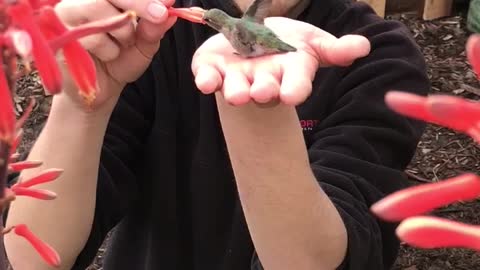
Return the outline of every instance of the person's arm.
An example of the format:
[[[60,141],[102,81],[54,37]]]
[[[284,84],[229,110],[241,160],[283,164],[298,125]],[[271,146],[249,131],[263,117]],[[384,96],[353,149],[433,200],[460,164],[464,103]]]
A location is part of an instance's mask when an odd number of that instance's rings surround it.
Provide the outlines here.
[[[58,196],[54,201],[43,201],[20,197],[11,204],[7,220],[7,226],[25,222],[37,236],[57,250],[62,260],[62,269],[71,269],[75,261],[84,268],[88,266],[108,232],[121,218],[137,194],[134,169],[135,159],[151,123],[147,116],[152,98],[146,96],[152,91],[143,91],[135,84],[130,84],[124,89],[113,112],[109,113],[113,108],[106,106],[94,114],[87,114],[71,109],[75,107],[59,97],[55,97],[49,119],[27,158],[45,162],[40,168],[23,172],[20,177],[27,177],[47,168],[62,168],[65,172],[55,181],[43,185],[43,188],[56,192]],[[13,235],[7,235],[5,239],[7,254],[14,269],[50,269],[27,242]],[[151,70],[139,80],[150,80]]]
[[[224,101],[217,98],[220,116],[238,188],[239,195],[256,251],[259,255],[265,269],[333,269],[342,261],[347,245],[347,234],[339,214],[328,197],[318,184],[310,167],[307,152],[296,112],[290,107],[280,105],[270,109],[255,108],[256,104],[237,109],[226,105]]]
[[[319,93],[314,89],[308,105],[299,106],[299,112],[310,116],[327,111],[327,117],[322,119],[309,140],[305,143],[295,108],[280,105],[274,108],[264,109],[250,105],[243,107],[228,106],[221,98],[217,98],[220,116],[243,208],[257,254],[252,260],[252,269],[369,269],[376,270],[385,269],[393,263],[399,244],[394,234],[394,226],[383,223],[374,217],[369,210],[370,205],[389,193],[405,186],[407,182],[401,173],[412,157],[425,125],[398,115],[386,107],[383,98],[388,90],[402,90],[426,95],[430,87],[423,58],[418,48],[408,36],[400,32],[408,29],[394,22],[382,22],[366,27],[357,33],[367,36],[371,42],[372,50],[369,56],[356,61],[350,68],[332,68],[322,71],[318,82],[327,78],[339,81],[335,89],[323,89]],[[338,74],[338,78],[327,75],[332,72]]]

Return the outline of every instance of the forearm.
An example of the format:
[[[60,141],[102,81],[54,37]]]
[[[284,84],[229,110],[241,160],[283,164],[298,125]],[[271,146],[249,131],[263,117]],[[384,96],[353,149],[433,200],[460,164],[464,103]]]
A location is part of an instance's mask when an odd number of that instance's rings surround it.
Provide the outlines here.
[[[56,249],[62,258],[62,269],[69,269],[88,238],[93,220],[100,153],[109,115],[108,110],[102,114],[86,114],[77,110],[67,102],[55,97],[49,118],[38,139],[31,150],[28,160],[39,160],[44,163],[40,168],[27,170],[20,175],[21,178],[27,178],[49,168],[60,168],[64,170],[63,174],[56,180],[38,187],[54,191],[59,196],[53,201],[42,201],[20,196],[11,204],[6,227],[20,223],[26,223],[36,235]],[[21,238],[7,235],[5,239],[7,253],[14,269],[48,269],[45,264],[31,247]]]
[[[306,149],[295,108],[279,105],[274,108],[262,109],[253,105],[237,108],[226,105],[222,98],[217,98],[220,116],[239,192],[240,198],[257,253],[265,269],[335,269],[342,261],[345,255],[347,246],[347,233],[339,213],[319,185],[310,168]]]

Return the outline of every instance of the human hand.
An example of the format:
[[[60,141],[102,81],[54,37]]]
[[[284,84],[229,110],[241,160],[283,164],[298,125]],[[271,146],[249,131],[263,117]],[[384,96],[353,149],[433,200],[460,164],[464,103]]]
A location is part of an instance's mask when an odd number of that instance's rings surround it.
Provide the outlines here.
[[[139,0],[135,1],[125,0],[63,0],[55,6],[56,12],[65,25],[70,27],[89,22],[103,19],[119,15],[125,10],[133,10],[140,19],[136,24],[130,23],[107,33],[96,34],[81,39],[80,42],[85,49],[89,51],[96,65],[98,88],[98,93],[90,109],[99,109],[105,102],[113,97],[118,97],[121,91],[126,84],[135,80],[145,71],[154,55],[158,51],[161,39],[167,30],[171,28],[176,21],[176,17],[168,17],[167,7],[172,6],[175,0]],[[66,96],[76,104],[83,106],[83,102],[77,93],[77,89],[64,65],[60,62],[64,79],[64,90],[61,96]]]
[[[303,102],[310,94],[312,89],[312,81],[319,67],[334,66],[348,66],[358,58],[368,55],[370,51],[370,44],[367,38],[357,35],[348,35],[338,38],[310,24],[295,20],[279,17],[265,18],[265,25],[274,31],[281,39],[297,48],[296,52],[278,54],[246,59],[234,54],[234,50],[226,38],[221,34],[217,34],[206,41],[194,54],[192,64],[192,71],[195,77],[195,82],[200,91],[207,95],[220,90],[226,101],[233,105],[244,105],[252,100],[258,103],[267,103],[277,99],[288,105],[297,105]]]

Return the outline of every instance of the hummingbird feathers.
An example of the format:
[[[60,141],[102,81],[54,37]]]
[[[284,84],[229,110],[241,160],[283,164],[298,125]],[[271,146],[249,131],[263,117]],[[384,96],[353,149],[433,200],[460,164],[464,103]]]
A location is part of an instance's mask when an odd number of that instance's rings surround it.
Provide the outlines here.
[[[269,15],[271,6],[272,4],[272,0],[254,0],[247,10],[244,14],[242,18],[252,20],[258,23],[263,24],[265,18]]]
[[[228,39],[232,46],[237,51],[235,54],[248,58],[252,57],[256,57],[268,54],[272,54],[290,52],[296,51],[297,49],[281,40],[273,31],[264,25],[264,19],[269,15],[272,0],[254,0],[247,10],[241,18],[233,18],[223,11],[218,9],[211,9],[206,12],[204,16],[204,21],[212,28],[221,33]]]

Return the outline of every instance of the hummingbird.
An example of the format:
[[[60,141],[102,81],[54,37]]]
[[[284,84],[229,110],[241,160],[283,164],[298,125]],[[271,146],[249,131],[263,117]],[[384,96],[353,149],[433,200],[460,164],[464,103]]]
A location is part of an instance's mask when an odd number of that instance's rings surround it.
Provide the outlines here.
[[[268,15],[272,4],[272,0],[254,0],[244,13],[241,18],[236,18],[231,16],[219,9],[215,8],[207,10],[203,15],[203,19],[207,25],[224,35],[236,51],[234,54],[247,58],[249,58],[272,54],[291,52],[295,52],[297,49],[283,41],[269,28],[264,24],[264,20]]]

